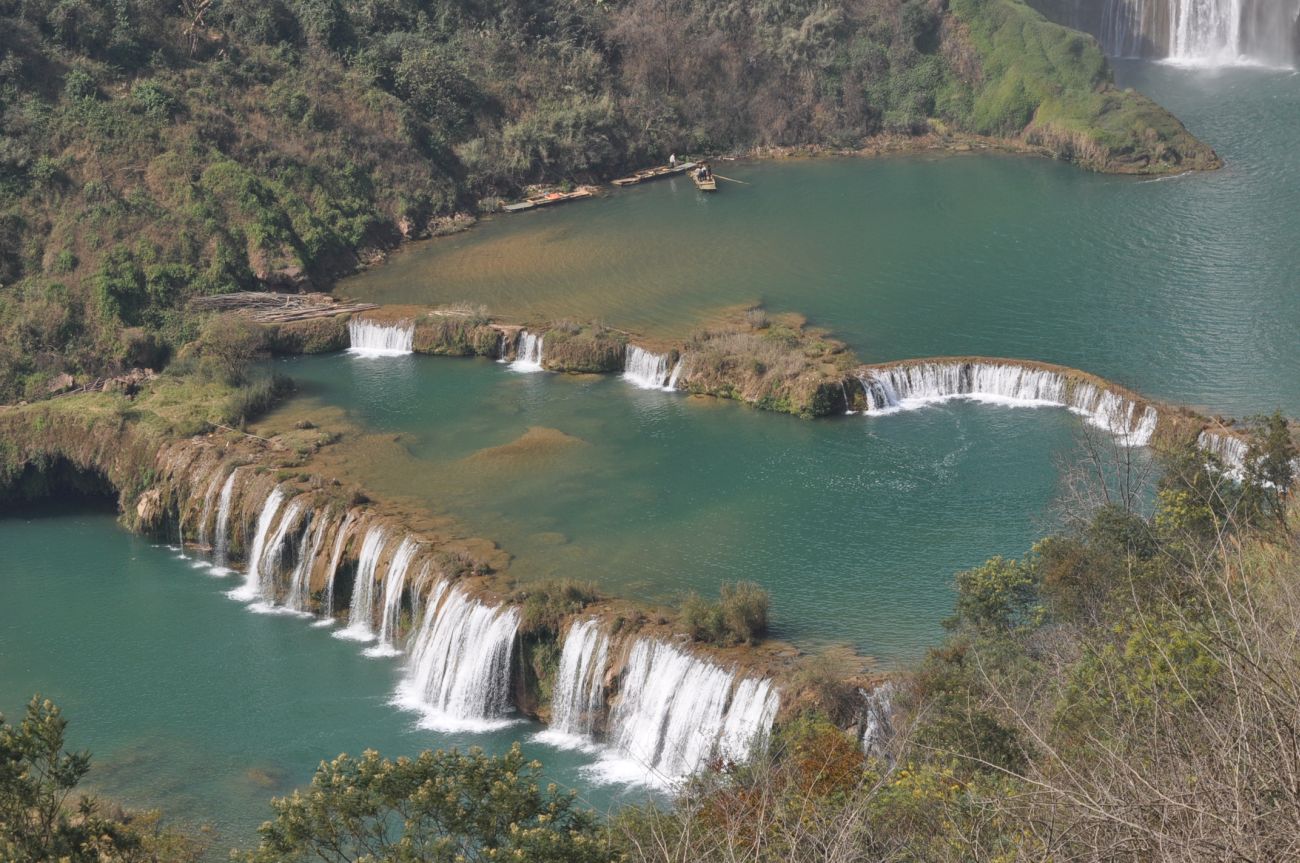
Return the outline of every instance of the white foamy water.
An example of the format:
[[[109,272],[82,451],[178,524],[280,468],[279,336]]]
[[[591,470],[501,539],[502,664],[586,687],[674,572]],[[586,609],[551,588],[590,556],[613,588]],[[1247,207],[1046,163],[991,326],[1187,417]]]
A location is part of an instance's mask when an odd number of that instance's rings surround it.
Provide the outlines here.
[[[528,373],[542,371],[542,366],[544,342],[544,334],[532,334],[525,330],[520,332],[517,343],[515,359],[509,364],[512,371]]]
[[[520,613],[514,608],[495,608],[468,597],[460,589],[441,580],[429,600],[418,630],[412,636],[408,646],[409,660],[394,703],[422,714],[422,726],[442,730],[488,730],[510,724],[510,668]]]
[[[389,325],[355,318],[348,323],[350,342],[349,353],[363,357],[404,356],[413,352],[414,322],[405,321]]]
[[[375,610],[376,586],[376,576],[380,558],[387,542],[387,534],[382,526],[376,525],[368,529],[359,552],[356,575],[354,580],[347,627],[333,634],[338,638],[366,642],[374,640],[375,636],[372,628]]]
[[[623,378],[639,388],[650,389],[671,390],[675,389],[676,378],[680,371],[680,360],[670,368],[669,356],[652,353],[640,347],[629,344],[626,349]]]
[[[1018,407],[1067,407],[1090,423],[1115,435],[1125,446],[1146,446],[1157,428],[1158,414],[1152,406],[1143,407],[1110,391],[1085,384],[1073,385],[1059,372],[1007,363],[963,362],[926,362],[874,369],[861,379],[869,415],[883,415],[957,399]]]
[[[609,716],[608,744],[613,751],[588,770],[596,780],[667,785],[699,770],[711,757],[745,760],[766,741],[779,706],[779,696],[767,679],[737,679],[736,673],[651,638],[639,638],[632,646],[616,702]]]

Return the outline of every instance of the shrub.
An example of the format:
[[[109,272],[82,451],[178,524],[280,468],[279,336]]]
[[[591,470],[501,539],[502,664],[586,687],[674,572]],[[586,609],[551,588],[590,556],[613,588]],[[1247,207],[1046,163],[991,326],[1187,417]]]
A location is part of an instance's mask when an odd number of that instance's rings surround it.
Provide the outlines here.
[[[560,579],[540,583],[515,594],[516,601],[522,601],[520,632],[525,635],[537,635],[546,633],[558,635],[565,618],[582,610],[585,606],[599,600],[599,593],[593,582],[581,582],[571,579]]]
[[[204,324],[200,338],[200,348],[205,364],[228,384],[239,385],[245,382],[249,371],[253,363],[265,355],[265,333],[260,327],[247,319],[237,315],[215,315]]]
[[[715,603],[704,599],[694,592],[689,593],[681,603],[680,620],[694,640],[721,646],[730,646],[742,643],[753,644],[767,633],[770,598],[766,590],[754,583],[741,581],[734,584],[723,583],[720,592],[720,600]]]

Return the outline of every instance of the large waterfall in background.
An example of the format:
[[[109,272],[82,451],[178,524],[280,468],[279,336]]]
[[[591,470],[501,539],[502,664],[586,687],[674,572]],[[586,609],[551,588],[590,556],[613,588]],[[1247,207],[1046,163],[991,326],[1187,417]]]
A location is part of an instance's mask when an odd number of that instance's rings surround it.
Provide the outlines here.
[[[596,766],[598,775],[609,781],[647,781],[668,783],[693,773],[714,756],[743,761],[768,734],[779,707],[779,697],[768,680],[748,678],[737,681],[735,673],[654,639],[638,638],[632,647],[620,687],[620,696],[609,717],[608,739],[615,751]]]
[[[1163,58],[1178,64],[1208,67],[1247,64],[1283,67],[1294,67],[1300,45],[1300,0],[1074,0],[1077,24],[1087,27],[1087,21],[1095,21],[1095,33],[1110,56],[1137,58]],[[1099,22],[1089,11],[1091,5],[1102,5]]]
[[[388,325],[367,320],[353,319],[348,324],[350,343],[349,352],[363,357],[395,356],[413,353],[414,325],[410,320]]]
[[[410,637],[409,648],[410,658],[397,700],[401,706],[424,713],[426,727],[444,730],[487,730],[510,722],[504,718],[510,709],[510,669],[519,618],[518,609],[490,607],[470,597],[444,580],[434,588],[418,630]]]
[[[1114,434],[1124,446],[1146,446],[1154,433],[1158,419],[1157,411],[1093,384],[1068,380],[1060,371],[1004,363],[951,361],[914,363],[875,369],[861,379],[869,415],[893,413],[954,399],[963,399],[1015,406],[1037,407],[1050,406],[1066,407],[1085,418],[1088,423]]]

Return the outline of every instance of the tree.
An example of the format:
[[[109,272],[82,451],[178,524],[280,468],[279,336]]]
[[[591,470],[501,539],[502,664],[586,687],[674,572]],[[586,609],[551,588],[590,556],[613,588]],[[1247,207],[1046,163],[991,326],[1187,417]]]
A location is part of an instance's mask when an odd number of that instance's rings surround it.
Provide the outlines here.
[[[24,718],[17,726],[7,725],[0,715],[0,858],[9,863],[43,863],[56,860],[65,863],[183,863],[197,859],[198,846],[187,838],[158,831],[155,817],[104,817],[94,799],[85,797],[70,805],[76,788],[91,766],[88,752],[69,752],[64,748],[67,723],[57,705],[36,695],[27,706]]]
[[[1297,449],[1286,419],[1279,411],[1270,416],[1256,417],[1246,460],[1246,480],[1250,489],[1259,499],[1260,507],[1264,513],[1275,518],[1285,527],[1287,518],[1287,497],[1295,478]]]
[[[574,793],[561,793],[553,784],[542,787],[541,763],[526,760],[516,743],[507,754],[495,758],[474,747],[464,754],[454,750],[425,751],[415,758],[386,759],[368,750],[359,759],[344,755],[319,767],[308,790],[272,802],[275,817],[261,827],[259,848],[242,856],[245,863],[291,863],[310,860],[332,863],[451,863],[455,861],[525,860],[531,863],[599,863],[615,857],[594,813],[574,807]]]
[[[235,315],[217,315],[207,321],[202,330],[201,345],[203,357],[228,384],[237,385],[244,383],[252,364],[263,355],[265,346],[264,333],[257,325],[246,319]]]

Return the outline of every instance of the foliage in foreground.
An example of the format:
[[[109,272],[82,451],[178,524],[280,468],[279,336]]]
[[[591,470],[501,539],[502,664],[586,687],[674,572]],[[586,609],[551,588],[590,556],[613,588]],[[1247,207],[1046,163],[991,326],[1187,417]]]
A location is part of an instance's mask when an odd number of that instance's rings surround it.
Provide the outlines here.
[[[343,755],[319,768],[308,790],[273,802],[274,818],[262,826],[260,847],[242,857],[248,863],[288,863],[312,860],[390,863],[452,863],[456,861],[526,860],[532,863],[600,863],[614,859],[605,831],[593,813],[575,806],[573,792],[560,792],[553,783],[545,786],[539,762],[526,760],[516,743],[507,754],[495,758],[478,750],[425,752],[416,757],[389,760],[370,750],[357,759]]]
[[[29,702],[23,719],[16,725],[6,724],[0,716],[0,858],[9,863],[182,863],[197,860],[199,849],[195,842],[159,828],[156,815],[111,813],[91,797],[76,797],[76,788],[90,768],[90,753],[68,751],[65,747],[66,722],[57,706],[36,696]]]

